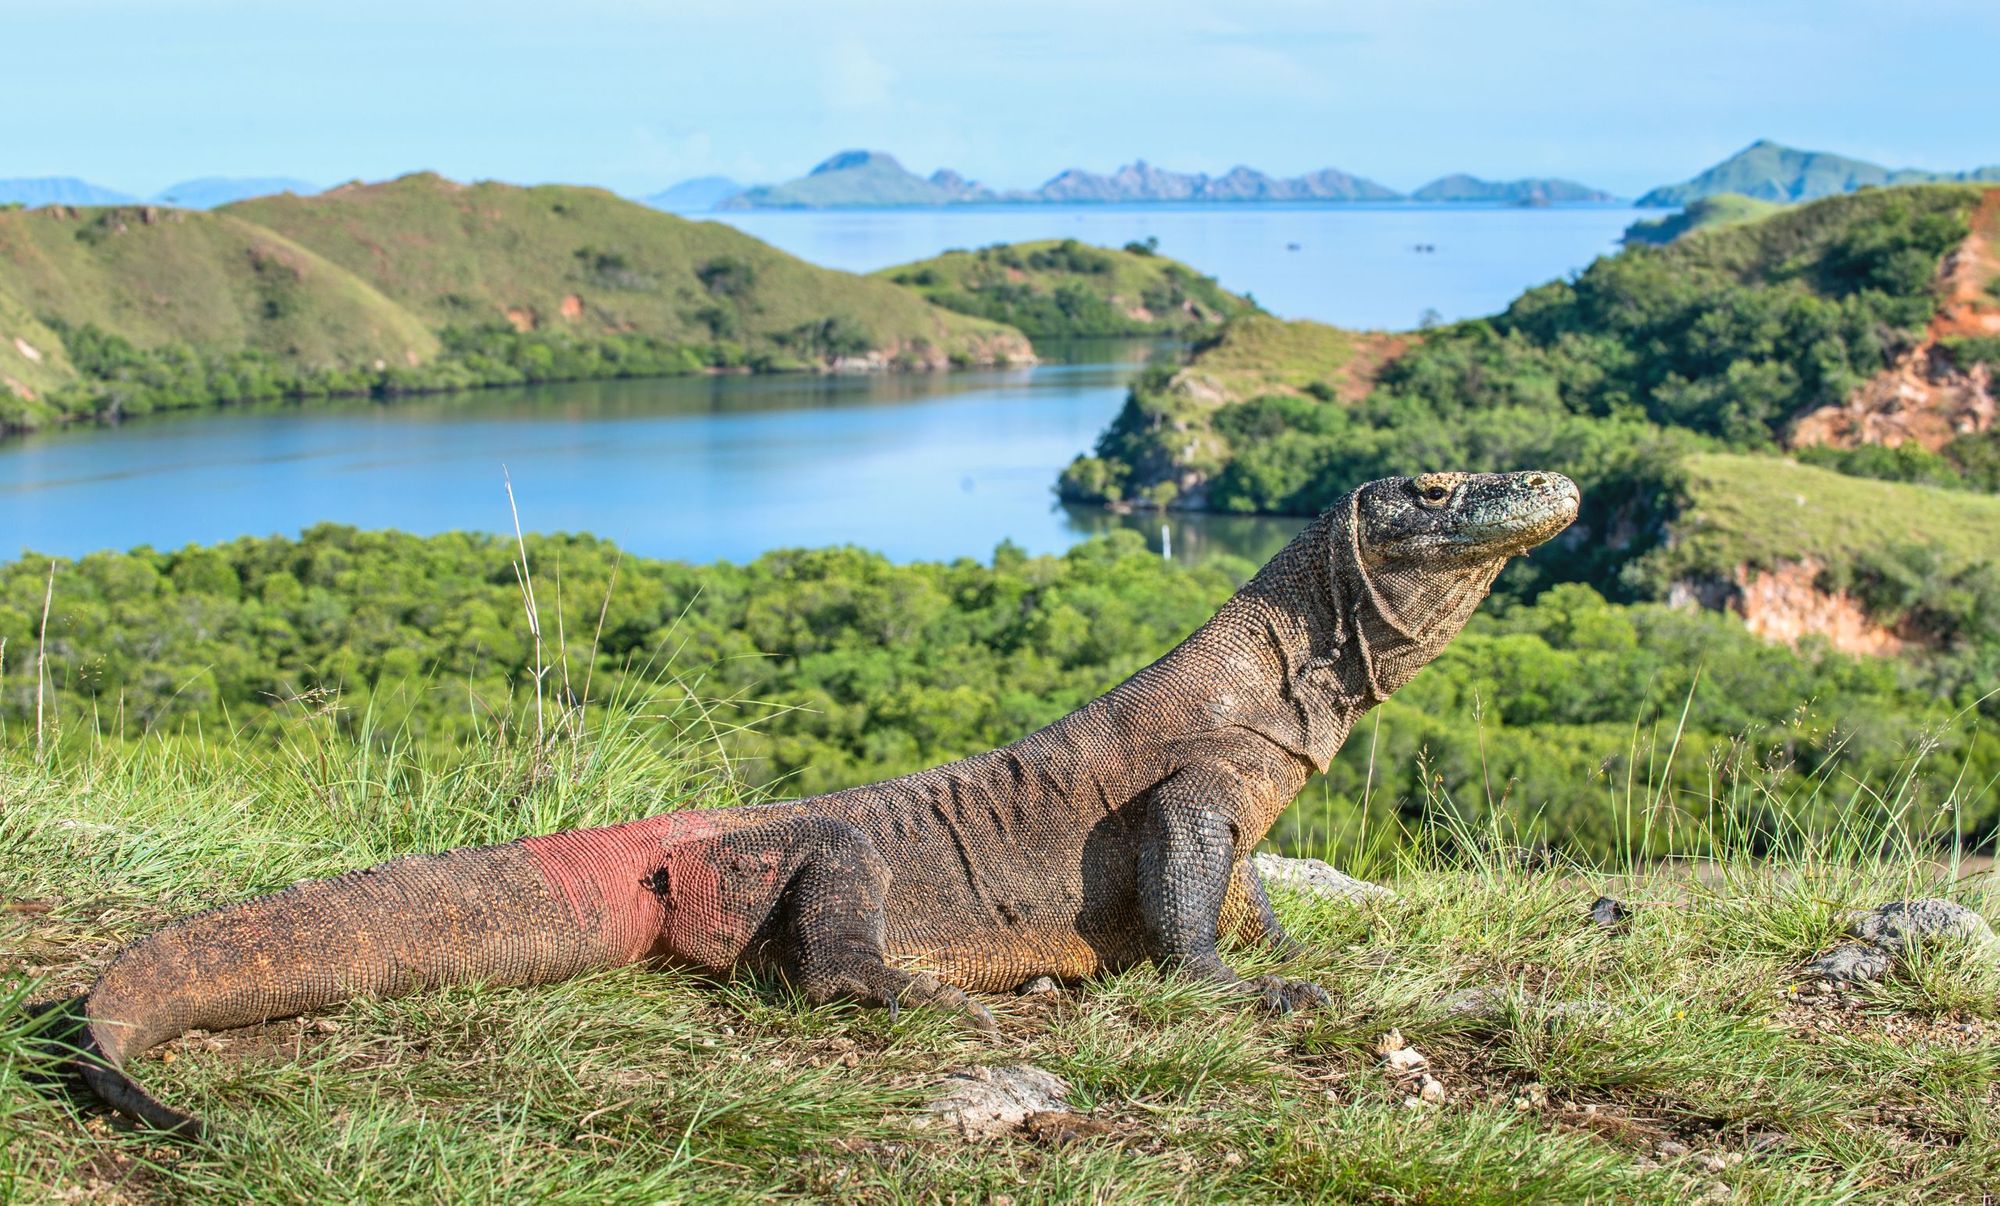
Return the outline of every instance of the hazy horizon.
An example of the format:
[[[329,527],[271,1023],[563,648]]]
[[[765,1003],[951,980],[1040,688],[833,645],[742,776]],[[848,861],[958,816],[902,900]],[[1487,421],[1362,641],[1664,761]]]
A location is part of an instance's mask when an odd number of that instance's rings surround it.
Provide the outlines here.
[[[1446,173],[1566,177],[1625,196],[1689,176],[1761,137],[1903,167],[1956,170],[2000,161],[2000,137],[1979,103],[1987,48],[2000,43],[2000,9],[1957,0],[1929,6],[1921,23],[1860,0],[1744,4],[1667,0],[1641,7],[1586,0],[1523,9],[1451,0],[1369,0],[1332,10],[1288,0],[1014,4],[999,12],[891,1],[739,6],[712,0],[579,0],[557,14],[516,0],[419,6],[364,0],[271,13],[238,0],[187,0],[170,11],[134,0],[73,0],[59,7],[0,0],[20,60],[9,71],[15,94],[37,98],[0,116],[0,176],[74,176],[140,196],[201,176],[288,176],[326,185],[429,169],[460,179],[590,183],[642,195],[706,174],[752,183],[791,179],[845,147],[888,151],[919,174],[946,166],[996,188],[1031,188],[1068,167],[1108,172],[1137,158],[1173,170],[1219,174],[1239,164],[1283,176],[1335,166],[1405,192]]]

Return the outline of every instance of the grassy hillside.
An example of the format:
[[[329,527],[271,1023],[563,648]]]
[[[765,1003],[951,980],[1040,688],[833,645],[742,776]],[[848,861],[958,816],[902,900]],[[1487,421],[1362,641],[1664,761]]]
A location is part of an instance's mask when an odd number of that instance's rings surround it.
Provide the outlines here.
[[[310,198],[286,194],[239,203],[213,213],[145,206],[0,212],[0,434],[74,417],[112,417],[243,400],[436,390],[535,381],[698,372],[710,369],[935,368],[1033,358],[1028,342],[1012,328],[943,310],[888,282],[813,267],[725,226],[690,222],[592,189],[458,184],[421,174],[380,185],[352,185]]]
[[[733,343],[805,364],[836,356],[922,363],[981,362],[1028,355],[1017,334],[1000,325],[941,311],[893,284],[812,266],[721,223],[689,221],[595,189],[564,186],[460,185],[426,172],[381,184],[344,186],[312,197],[276,196],[230,205],[223,212],[279,232],[355,273],[436,328],[510,323],[520,330],[570,333],[583,338],[633,333],[683,344]]]
[[[441,344],[424,323],[343,269],[277,234],[227,215],[150,207],[48,208],[0,213],[0,346],[6,373],[34,390],[44,415],[60,404],[43,396],[61,386],[78,384],[84,372],[65,336],[87,327],[114,333],[139,348],[183,350],[196,356],[258,355],[307,373],[366,371],[382,364],[417,366],[437,357]],[[19,338],[44,355],[38,365],[13,342]]]
[[[1769,216],[1779,208],[1779,203],[1759,200],[1734,193],[1721,193],[1691,199],[1680,212],[1662,218],[1638,220],[1627,227],[1622,240],[1628,244],[1664,245],[1694,230],[1752,221]]]
[[[1737,565],[1767,567],[1810,558],[1832,567],[1848,567],[1896,549],[1919,546],[1932,550],[1936,572],[1949,576],[1979,564],[2000,565],[2000,496],[1859,478],[1779,458],[1728,454],[1699,454],[1685,459],[1687,504],[1674,529],[1673,547],[1661,554],[1679,568],[1725,573]]]
[[[1334,993],[1329,1009],[1275,1019],[1147,967],[1037,996],[986,995],[1000,1034],[987,1039],[933,1011],[809,1007],[769,980],[717,984],[637,967],[535,988],[456,987],[176,1042],[133,1065],[144,1084],[217,1125],[202,1147],[177,1146],[117,1123],[40,1073],[48,1060],[19,1004],[81,991],[117,947],[179,914],[399,855],[736,800],[732,783],[695,745],[651,748],[628,730],[563,743],[539,769],[517,750],[435,764],[295,735],[297,744],[255,755],[156,749],[4,764],[9,806],[0,815],[0,1185],[23,1200],[323,1202],[439,1199],[620,1202],[787,1198],[882,1202],[1134,1200],[1480,1202],[1978,1202],[2000,1178],[1995,971],[1977,950],[1946,947],[1906,961],[1873,991],[1818,995],[1800,967],[1838,940],[1846,909],[1943,894],[1994,917],[1995,889],[1857,827],[1835,841],[1732,850],[1698,876],[1624,862],[1546,865],[1448,836],[1408,857],[1356,866],[1398,894],[1358,904],[1273,889],[1278,914],[1308,952],[1289,962],[1232,951],[1239,967],[1316,979]],[[1033,1063],[1069,1081],[1071,1118],[974,1143],[927,1124],[926,1106],[957,1068]],[[1428,1057],[1434,1103],[1386,1072],[1376,1051],[1391,1031]],[[1632,901],[1630,923],[1611,933],[1587,917],[1597,892]]]
[[[1615,593],[1635,589],[1623,567],[1665,538],[1664,520],[1676,507],[1681,458],[1700,449],[1775,452],[1794,416],[1844,399],[1920,340],[1940,308],[1940,267],[1966,241],[1979,188],[1938,186],[1857,193],[1785,210],[1761,220],[1693,232],[1664,247],[1633,246],[1596,262],[1574,279],[1530,289],[1499,316],[1424,332],[1421,339],[1385,344],[1387,359],[1358,371],[1340,360],[1341,340],[1302,325],[1256,320],[1194,349],[1184,367],[1143,377],[1095,450],[1066,471],[1060,488],[1070,501],[1303,514],[1316,511],[1359,480],[1444,466],[1495,470],[1536,465],[1569,473],[1584,487],[1585,513],[1564,554],[1543,559],[1538,575],[1579,576]],[[1996,437],[1986,432],[1925,462],[1926,473],[1982,482]],[[1287,377],[1211,373],[1239,342],[1250,351],[1239,360],[1285,364],[1292,344],[1327,349]]]
[[[1236,317],[1260,312],[1252,300],[1225,291],[1213,280],[1179,262],[1156,254],[1150,244],[1133,243],[1120,250],[1088,246],[1067,239],[995,245],[974,251],[952,251],[929,259],[882,270],[875,275],[912,289],[940,307],[1013,325],[1033,338],[1160,335],[1188,337]]]

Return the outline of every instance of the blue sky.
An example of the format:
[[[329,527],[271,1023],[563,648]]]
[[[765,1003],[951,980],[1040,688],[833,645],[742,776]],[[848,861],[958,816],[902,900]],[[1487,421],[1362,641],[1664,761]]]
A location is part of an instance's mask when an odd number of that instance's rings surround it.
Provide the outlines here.
[[[7,46],[0,121],[0,176],[65,174],[140,193],[192,175],[292,175],[323,183],[431,168],[459,178],[591,182],[635,194],[710,172],[755,182],[798,175],[830,151],[855,145],[890,150],[918,171],[949,165],[996,186],[1029,186],[1070,165],[1105,170],[1136,157],[1179,169],[1221,171],[1239,162],[1284,174],[1333,165],[1406,189],[1451,170],[1486,175],[1565,175],[1628,194],[1688,175],[1760,136],[1905,166],[1955,168],[2000,161],[2000,123],[1991,117],[2000,6],[1987,0],[1760,2],[1756,0],[1361,0],[937,1],[567,0],[428,3],[423,0],[0,0],[0,38]]]

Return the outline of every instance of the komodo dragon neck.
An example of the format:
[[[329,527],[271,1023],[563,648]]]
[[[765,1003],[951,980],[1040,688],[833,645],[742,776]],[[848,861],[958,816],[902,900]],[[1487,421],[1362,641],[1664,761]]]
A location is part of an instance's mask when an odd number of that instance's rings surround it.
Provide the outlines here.
[[[1099,700],[1027,740],[1052,745],[1051,758],[1076,748],[1068,726],[1111,724],[1140,754],[1230,728],[1252,731],[1323,773],[1360,717],[1399,688],[1455,637],[1489,588],[1501,561],[1385,581],[1381,569],[1368,565],[1355,534],[1356,517],[1351,507],[1327,512],[1312,522],[1183,643]]]

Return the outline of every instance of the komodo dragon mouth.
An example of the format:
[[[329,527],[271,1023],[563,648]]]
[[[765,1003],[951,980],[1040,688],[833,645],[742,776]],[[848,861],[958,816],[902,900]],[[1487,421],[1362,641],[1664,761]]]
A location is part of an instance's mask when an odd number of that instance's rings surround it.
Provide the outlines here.
[[[1368,483],[1333,504],[1182,643],[1105,695],[1010,745],[926,771],[814,798],[735,808],[671,812],[614,825],[400,859],[183,918],[124,948],[80,1001],[84,1079],[106,1103],[170,1132],[199,1134],[199,1121],[158,1101],[123,1071],[128,1060],[189,1030],[252,1026],[360,996],[386,997],[451,984],[525,985],[562,979],[593,968],[644,962],[706,971],[769,970],[790,980],[806,1000],[951,1007],[985,1028],[993,1018],[969,993],[1007,990],[1037,976],[1078,979],[1148,960],[1274,1010],[1310,1007],[1328,998],[1310,982],[1238,975],[1221,957],[1225,945],[1293,950],[1248,856],[1315,770],[1325,770],[1359,717],[1406,682],[1460,631],[1508,559],[1552,537],[1576,517],[1577,487],[1559,474],[1437,473]]]

